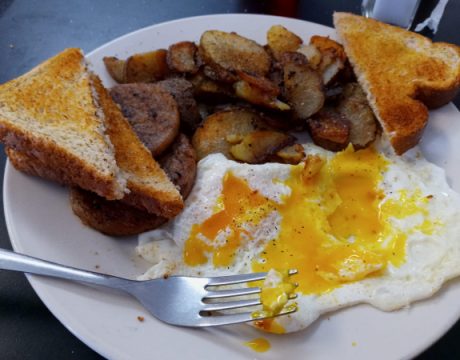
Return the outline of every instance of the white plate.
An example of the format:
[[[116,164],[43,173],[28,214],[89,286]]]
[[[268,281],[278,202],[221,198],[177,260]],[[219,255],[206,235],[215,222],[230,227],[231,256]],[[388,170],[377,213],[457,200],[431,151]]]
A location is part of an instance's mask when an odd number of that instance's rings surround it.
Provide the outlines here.
[[[321,318],[305,331],[285,336],[264,335],[245,325],[205,330],[193,330],[165,325],[153,318],[134,300],[124,295],[57,280],[28,276],[32,286],[49,309],[74,334],[99,353],[111,359],[170,359],[187,357],[193,359],[242,359],[246,358],[285,359],[392,359],[413,357],[443,335],[460,316],[460,281],[450,282],[434,297],[401,311],[385,313],[363,305],[343,310]],[[4,203],[7,226],[14,250],[80,268],[104,272],[133,279],[148,267],[134,254],[135,238],[115,239],[104,236],[83,226],[71,212],[66,189],[51,183],[17,173],[8,162],[6,167],[4,187]],[[308,22],[278,17],[255,15],[215,15],[178,20],[145,28],[117,39],[97,49],[87,56],[95,70],[107,85],[113,84],[105,70],[101,60],[105,55],[116,55],[123,58],[133,53],[165,47],[180,40],[198,40],[202,32],[209,29],[231,30],[265,44],[265,32],[274,24],[282,24],[307,40],[313,34],[334,35],[333,29]],[[460,115],[452,104],[432,113],[430,124],[423,139],[422,146],[428,159],[445,168],[453,189],[460,190],[460,170],[457,165],[460,151]],[[256,353],[244,346],[243,342],[262,335],[270,340],[272,347],[267,353]],[[140,315],[146,318],[141,324],[136,318]]]

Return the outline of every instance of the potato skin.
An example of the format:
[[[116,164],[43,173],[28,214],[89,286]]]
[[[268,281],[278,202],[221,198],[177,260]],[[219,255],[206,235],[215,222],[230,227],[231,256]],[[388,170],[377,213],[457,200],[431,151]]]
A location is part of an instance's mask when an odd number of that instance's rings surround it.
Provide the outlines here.
[[[215,30],[210,30],[203,33],[200,39],[199,50],[200,56],[205,64],[205,74],[212,79],[227,82],[234,82],[237,80],[236,71],[242,71],[259,76],[266,76],[270,70],[271,60],[265,49],[254,41],[243,37],[233,32],[231,33]]]
[[[325,101],[325,94],[323,88],[323,83],[320,75],[309,66],[305,56],[299,53],[293,52],[287,52],[282,55],[282,61],[283,83],[284,85],[283,94],[289,104],[292,108],[294,115],[297,119],[306,119],[310,117],[320,110],[323,106]]]
[[[314,143],[330,151],[339,151],[344,149],[348,145],[350,138],[350,125],[347,119],[336,111],[332,109],[322,109],[318,114],[307,120],[307,127]]]
[[[164,49],[159,49],[154,51],[143,53],[135,54],[131,56],[126,60],[125,71],[125,83],[136,83],[143,82],[145,83],[152,82],[164,79],[169,73],[169,69],[166,62],[167,51]]]
[[[264,108],[282,111],[286,111],[290,109],[289,105],[276,98],[280,92],[279,88],[275,83],[264,77],[250,75],[240,71],[238,73],[240,80],[233,84],[236,96],[252,104],[264,107]]]
[[[104,57],[103,59],[106,69],[111,77],[118,83],[124,83],[126,82],[125,77],[125,71],[126,61],[124,60],[119,59],[116,57],[111,56],[109,57]]]
[[[199,69],[198,53],[198,49],[194,42],[187,41],[183,41],[171,45],[168,49],[166,60],[168,66],[171,71],[179,73],[190,74],[195,74]]]
[[[211,79],[205,75],[204,71],[200,70],[197,73],[187,79],[193,84],[193,94],[196,99],[201,102],[206,103],[219,103],[226,102],[234,98],[234,92],[231,84],[227,83],[224,83]]]
[[[296,51],[303,42],[301,38],[284,27],[280,25],[274,25],[268,30],[267,35],[267,44],[270,51],[274,58],[279,61],[281,57],[284,52],[292,52]]]
[[[293,144],[296,139],[292,136],[288,134],[275,131],[265,130],[256,130],[244,136],[241,142],[232,146],[229,151],[235,159],[246,163],[255,164],[260,164],[268,161],[280,150]]]
[[[231,108],[225,110],[219,111],[208,116],[194,134],[192,140],[192,144],[197,154],[198,161],[211,153],[223,153],[227,158],[232,158],[230,151],[231,143],[226,139],[233,135],[244,136],[255,130],[267,130],[269,128],[258,113],[250,109],[244,108]]]
[[[370,107],[364,92],[358,83],[349,83],[344,88],[341,99],[337,108],[340,114],[347,118],[350,124],[350,141],[356,149],[364,148],[365,147],[375,140],[378,130],[377,121]]]

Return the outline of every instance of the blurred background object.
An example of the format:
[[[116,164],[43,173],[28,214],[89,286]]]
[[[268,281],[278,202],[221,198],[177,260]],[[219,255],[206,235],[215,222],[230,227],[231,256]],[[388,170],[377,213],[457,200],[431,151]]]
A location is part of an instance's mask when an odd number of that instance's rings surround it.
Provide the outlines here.
[[[420,3],[420,0],[363,0],[362,7],[362,13],[364,16],[373,18],[390,24],[399,26],[406,29],[410,28]]]

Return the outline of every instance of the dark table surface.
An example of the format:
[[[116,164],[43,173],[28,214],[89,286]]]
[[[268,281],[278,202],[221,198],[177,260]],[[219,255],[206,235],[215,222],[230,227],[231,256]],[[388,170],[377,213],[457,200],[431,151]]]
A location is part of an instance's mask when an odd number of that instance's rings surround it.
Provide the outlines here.
[[[225,13],[260,13],[290,16],[331,26],[331,15],[334,10],[360,13],[360,0],[263,1],[259,0],[165,0],[149,1],[133,0],[129,1],[91,0],[72,1],[48,0],[0,0],[0,83],[20,75],[43,60],[55,54],[66,47],[79,47],[88,52],[121,35],[145,26],[179,18],[206,14]],[[31,288],[24,275],[0,270],[0,359],[100,359],[101,357],[81,342],[53,317]],[[450,331],[421,355],[419,359],[460,359],[460,321]],[[438,31],[434,36],[427,32],[434,40],[450,42],[460,45],[460,33],[457,28],[460,17],[460,0],[450,0]],[[12,249],[10,243],[1,206],[0,211],[0,248]],[[434,1],[424,0],[418,14],[420,19],[431,11]],[[1,148],[0,167],[3,174],[5,156]],[[459,107],[460,101],[458,96],[453,102]]]

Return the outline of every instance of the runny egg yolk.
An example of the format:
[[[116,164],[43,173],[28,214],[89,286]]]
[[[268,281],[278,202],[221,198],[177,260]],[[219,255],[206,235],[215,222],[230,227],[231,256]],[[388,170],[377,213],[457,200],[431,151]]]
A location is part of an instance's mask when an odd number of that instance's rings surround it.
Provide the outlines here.
[[[321,294],[349,282],[357,281],[369,276],[378,276],[388,265],[399,266],[405,262],[406,240],[410,232],[419,231],[428,234],[432,233],[437,223],[427,219],[426,203],[430,200],[422,196],[419,190],[399,194],[399,198],[386,199],[380,185],[390,162],[372,148],[355,151],[350,147],[328,159],[314,163],[313,172],[302,163],[291,167],[291,175],[285,180],[272,180],[281,183],[290,188],[290,193],[284,197],[280,203],[268,199],[249,187],[246,181],[228,171],[223,180],[223,189],[214,213],[204,222],[194,225],[189,238],[185,243],[184,262],[191,266],[207,263],[211,257],[215,267],[232,265],[236,253],[243,243],[252,239],[251,234],[244,225],[248,223],[256,225],[274,210],[280,215],[280,226],[276,237],[268,240],[259,257],[252,261],[252,270],[257,271],[267,271],[271,269],[297,269],[299,273],[292,278],[299,284],[296,291],[305,294]],[[421,224],[404,232],[397,232],[391,224],[391,218],[404,218],[419,213],[424,217]]]
[[[253,350],[257,352],[265,352],[269,350],[271,346],[270,345],[269,341],[263,338],[256,338],[245,343],[245,345],[249,347]]]
[[[248,224],[257,225],[269,212],[273,211],[273,204],[257,191],[250,188],[246,181],[233,175],[232,173],[227,173],[224,178],[222,194],[218,200],[216,208],[216,212],[201,224],[196,224],[192,227],[191,234],[186,243],[184,255],[184,260],[187,265],[198,265],[206,263],[208,259],[205,252],[213,252],[213,264],[216,266],[227,266],[233,263],[233,258],[243,239],[243,237],[250,238],[250,234],[244,229],[243,224]],[[227,231],[229,235],[218,244],[209,245],[203,238],[203,236],[208,239],[215,240],[221,231]]]

